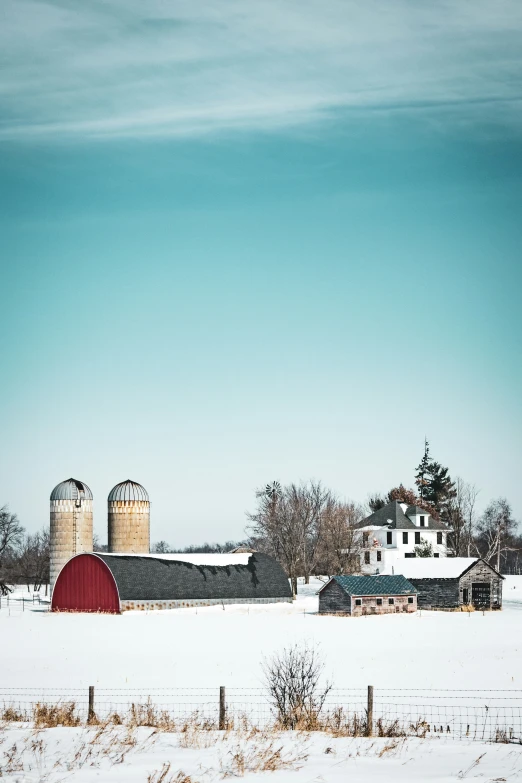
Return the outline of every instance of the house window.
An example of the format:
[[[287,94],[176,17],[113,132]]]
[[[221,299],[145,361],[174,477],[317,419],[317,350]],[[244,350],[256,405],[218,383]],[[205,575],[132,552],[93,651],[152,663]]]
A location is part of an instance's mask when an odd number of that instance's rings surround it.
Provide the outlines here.
[[[382,598],[377,598],[376,601],[377,606],[382,606],[383,600]]]
[[[413,552],[406,552],[405,554],[405,558],[415,558],[416,556],[417,555]]]
[[[377,556],[377,560],[379,563],[382,559],[382,554],[380,550],[378,550],[376,554]]]
[[[408,544],[408,532],[403,532],[402,535],[402,540],[403,544]]]
[[[361,606],[362,604],[362,599],[360,598],[356,598],[355,601],[355,605],[357,606]]]
[[[395,604],[394,603],[394,598],[392,597],[391,596],[388,600],[388,604],[391,605]]]
[[[443,541],[443,537],[441,532],[437,532],[437,543],[438,545],[442,545]]]
[[[387,545],[391,545],[392,543],[392,533],[393,532],[389,531],[387,533]]]
[[[364,560],[365,564],[370,564],[370,553],[369,551],[365,551],[364,556]]]
[[[434,555],[432,555],[436,558],[439,558],[439,553],[434,553]]]
[[[411,596],[409,597],[408,598],[408,603],[411,604],[414,602],[414,598]]]
[[[426,516],[422,515],[420,517],[420,525],[421,527],[425,527],[425,517]]]
[[[369,535],[370,534],[366,532],[364,533],[363,534],[363,546],[366,546],[368,543]]]
[[[421,542],[421,536],[420,532],[415,532],[415,544],[420,544]]]

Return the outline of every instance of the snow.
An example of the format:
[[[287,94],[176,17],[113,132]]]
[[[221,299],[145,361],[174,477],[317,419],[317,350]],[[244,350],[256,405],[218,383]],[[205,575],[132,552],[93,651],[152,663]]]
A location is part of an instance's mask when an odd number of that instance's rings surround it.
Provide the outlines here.
[[[2,645],[2,665],[0,669],[0,687],[65,688],[85,688],[89,685],[105,688],[199,687],[260,688],[262,658],[293,643],[306,641],[320,645],[328,673],[336,688],[365,688],[369,683],[378,688],[522,689],[522,615],[522,577],[507,577],[504,583],[504,610],[497,612],[431,612],[350,618],[318,615],[318,591],[325,582],[315,579],[307,586],[300,584],[298,599],[293,603],[250,605],[246,604],[125,613],[120,615],[48,613],[44,605],[25,604],[23,612],[17,600],[11,600],[9,611],[3,598],[0,614],[0,638],[9,642]],[[22,589],[17,595],[30,595]]]
[[[222,553],[218,554],[204,553],[189,553],[143,554],[115,553],[98,553],[112,556],[149,558],[185,562],[196,565],[211,566],[247,565],[252,553]]]
[[[399,562],[394,563],[393,569],[395,574],[401,574],[407,578],[457,578],[468,568],[476,562],[478,558],[472,558],[458,557],[452,558],[448,557],[436,558],[428,557],[430,558],[405,558]],[[391,573],[390,569],[387,573]]]
[[[514,745],[453,742],[444,740],[335,738],[320,733],[248,736],[244,733],[205,732],[190,738],[176,733],[160,733],[146,727],[127,732],[123,727],[111,727],[96,735],[95,729],[57,728],[35,732],[26,728],[9,727],[0,733],[0,774],[6,783],[58,783],[65,780],[75,783],[132,783],[186,781],[185,775],[194,783],[212,783],[231,777],[240,777],[247,783],[309,783],[313,781],[326,783],[418,783],[422,780],[431,783],[446,783],[475,779],[513,783],[522,777],[522,747]],[[277,750],[285,767],[274,771],[258,770],[261,757]],[[244,770],[238,771],[238,764],[243,764]]]

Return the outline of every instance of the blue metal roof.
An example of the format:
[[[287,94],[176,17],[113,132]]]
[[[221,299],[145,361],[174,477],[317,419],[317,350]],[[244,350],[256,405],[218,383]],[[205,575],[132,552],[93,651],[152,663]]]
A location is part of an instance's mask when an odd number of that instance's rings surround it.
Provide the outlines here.
[[[374,575],[370,576],[334,576],[333,579],[344,589],[347,594],[359,596],[380,595],[398,595],[413,594],[418,593],[416,589],[403,575]]]
[[[50,500],[92,500],[93,496],[91,490],[85,483],[75,479],[71,478],[62,482],[55,487],[51,493]]]
[[[127,480],[116,485],[109,494],[108,501],[142,501],[149,502],[149,497],[147,492],[144,487],[140,484],[131,480]]]

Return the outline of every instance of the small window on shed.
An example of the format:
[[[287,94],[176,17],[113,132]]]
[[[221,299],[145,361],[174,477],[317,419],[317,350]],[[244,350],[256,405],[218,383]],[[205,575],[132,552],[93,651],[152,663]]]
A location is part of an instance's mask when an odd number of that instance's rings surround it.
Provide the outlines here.
[[[393,605],[394,603],[394,599],[395,598],[392,597],[388,598],[388,603],[389,605]]]
[[[392,544],[392,533],[393,532],[389,531],[387,533],[387,543],[388,545]]]
[[[377,560],[379,563],[382,559],[382,553],[379,549],[376,554],[377,556]]]
[[[425,527],[425,517],[426,516],[422,515],[420,517],[420,525],[421,527]]]
[[[415,532],[415,544],[420,544],[421,542],[421,536],[420,532]]]
[[[443,537],[441,532],[437,532],[437,544],[441,545],[443,542]]]
[[[414,600],[413,596],[409,596],[408,599],[408,603],[411,604],[415,601]]]
[[[357,606],[361,606],[362,604],[362,599],[360,598],[356,598],[355,601],[355,605]]]
[[[382,606],[383,600],[382,598],[377,598],[376,601],[376,605],[378,606]]]
[[[434,555],[432,555],[436,558],[439,558],[439,553],[434,553]]]
[[[368,550],[364,552],[364,560],[365,564],[370,564],[370,550],[369,552]]]

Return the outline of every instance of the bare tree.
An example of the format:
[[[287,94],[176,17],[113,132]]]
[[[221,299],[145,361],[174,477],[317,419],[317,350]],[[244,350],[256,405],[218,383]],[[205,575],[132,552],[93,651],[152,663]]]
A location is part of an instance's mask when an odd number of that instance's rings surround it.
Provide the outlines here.
[[[291,582],[293,594],[297,594],[297,578],[303,575],[307,584],[319,557],[322,527],[327,510],[334,501],[332,494],[320,482],[311,481],[281,487],[277,481],[256,492],[258,508],[254,514],[247,514],[250,522],[248,529],[255,547],[275,556],[286,570]]]
[[[511,549],[512,538],[517,528],[517,523],[512,516],[511,506],[505,498],[498,498],[490,503],[484,512],[477,525],[478,536],[477,541],[483,557],[488,562],[496,556],[496,569],[500,572],[501,562],[501,554]]]
[[[27,586],[27,590],[30,591],[31,583],[35,590],[39,590],[42,584],[48,585],[49,579],[50,553],[50,539],[49,530],[45,528],[43,530],[34,534],[30,534],[25,537],[19,549],[15,558],[15,569],[17,578],[23,580]]]
[[[170,553],[172,550],[169,544],[166,541],[162,540],[154,544],[151,551],[155,553],[161,554]]]
[[[350,501],[343,503],[335,501],[325,511],[321,532],[320,561],[324,573],[330,575],[340,575],[359,570],[360,556],[362,549],[362,537],[359,529],[360,523],[365,515],[364,508]]]
[[[475,508],[478,491],[475,486],[468,483],[458,476],[454,483],[454,495],[449,498],[446,509],[446,522],[451,531],[449,537],[454,556],[471,556],[471,550],[473,546],[473,536],[475,524]]]
[[[285,729],[298,729],[309,730],[315,728],[326,698],[332,687],[330,683],[321,683],[325,663],[316,648],[305,643],[303,647],[296,644],[264,660],[263,667],[264,681],[268,692],[269,700],[276,715],[278,724]]]
[[[8,582],[11,572],[14,556],[18,547],[22,544],[24,529],[18,519],[16,514],[10,513],[7,506],[3,506],[0,510],[0,594],[5,595],[9,592]]]

